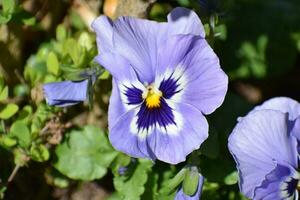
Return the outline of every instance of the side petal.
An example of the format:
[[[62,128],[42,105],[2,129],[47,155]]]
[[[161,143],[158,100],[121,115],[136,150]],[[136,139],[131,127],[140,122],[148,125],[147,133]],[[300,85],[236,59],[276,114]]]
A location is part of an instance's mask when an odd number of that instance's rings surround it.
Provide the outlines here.
[[[296,119],[300,114],[300,104],[296,101],[290,98],[286,97],[276,97],[266,101],[261,105],[255,107],[254,110],[254,111],[258,110],[262,110],[267,109],[276,110],[280,111],[284,113],[288,113],[289,115],[289,119],[292,120]]]
[[[87,98],[88,82],[88,80],[85,80],[81,81],[70,81],[56,82],[44,84],[43,87],[46,100],[49,105],[53,105],[57,106],[62,107],[73,105],[81,102],[86,100]]]
[[[273,170],[268,174],[267,174],[265,179],[260,186],[255,189],[255,192],[254,199],[270,200],[279,199],[287,199],[294,200],[297,192],[296,191],[297,186],[299,178],[299,173],[292,167],[288,165],[277,164],[276,168]]]
[[[180,104],[172,105],[170,101],[168,104],[173,108],[175,117],[174,120],[176,124],[169,127],[163,128],[156,126],[155,130],[147,139],[148,144],[154,154],[159,160],[172,164],[176,164],[182,162],[186,160],[186,156],[196,149],[198,149],[203,142],[208,136],[208,124],[205,118],[200,111],[193,107],[189,105],[185,104]]]
[[[205,38],[205,31],[202,23],[200,19],[197,14],[193,11],[182,7],[178,7],[174,9],[169,13],[168,18],[169,34],[175,35],[176,34],[189,34],[198,35],[202,37],[203,38]]]
[[[163,63],[163,65],[159,65],[157,74],[163,74],[164,77],[169,75],[171,75],[173,79],[177,81],[180,92],[174,96],[173,100],[193,105],[203,113],[206,114],[210,114],[223,103],[228,85],[228,77],[221,68],[218,58],[206,41],[198,36],[186,35],[172,36],[165,44],[169,45],[162,49],[166,51],[160,51],[159,58],[159,62]]]
[[[254,196],[254,189],[260,185],[261,185],[267,174],[269,174],[276,166],[276,162],[281,163],[286,162],[297,169],[297,158],[296,139],[292,136],[290,136],[289,131],[287,115],[282,113],[282,112],[270,110],[262,110],[260,111],[252,112],[240,120],[229,137],[228,147],[236,162],[239,173],[240,180],[239,184],[241,190],[247,197],[252,199]]]
[[[157,57],[157,51],[158,47],[167,37],[167,23],[160,23],[152,21],[133,18],[134,17],[120,17],[114,22],[113,31],[113,41],[114,47],[116,52],[126,58],[130,63],[133,67],[137,73],[141,81],[150,83],[154,81],[154,68],[156,67]]]
[[[100,16],[94,20],[91,26],[92,26],[92,28],[96,33],[97,38],[96,36],[97,45],[99,53],[110,52],[114,51],[113,50],[112,35],[113,35],[112,31],[113,27],[113,23],[112,20],[105,16]]]
[[[202,190],[204,181],[204,177],[200,174],[199,173],[199,178],[197,191],[196,192],[193,196],[189,196],[187,195],[183,192],[183,188],[181,187],[177,192],[175,196],[174,200],[199,200],[201,197]]]

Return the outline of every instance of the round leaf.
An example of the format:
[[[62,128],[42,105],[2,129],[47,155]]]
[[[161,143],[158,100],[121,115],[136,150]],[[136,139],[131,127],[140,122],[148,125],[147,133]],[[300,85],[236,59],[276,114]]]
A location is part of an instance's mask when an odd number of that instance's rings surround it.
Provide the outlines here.
[[[59,145],[57,147],[55,152],[57,157],[57,161],[54,165],[58,171],[72,179],[85,180],[92,180],[100,178],[104,176],[107,172],[107,168],[115,158],[118,153],[114,151],[109,142],[106,136],[103,131],[96,127],[92,126],[87,126],[80,130],[74,130],[69,133],[64,141]]]

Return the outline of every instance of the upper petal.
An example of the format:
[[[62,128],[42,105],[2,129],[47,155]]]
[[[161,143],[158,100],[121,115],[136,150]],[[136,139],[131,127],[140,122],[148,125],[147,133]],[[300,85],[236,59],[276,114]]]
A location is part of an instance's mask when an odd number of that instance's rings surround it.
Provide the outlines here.
[[[178,34],[192,34],[201,36],[203,39],[205,36],[205,31],[202,23],[200,19],[197,14],[193,11],[189,9],[181,7],[178,7],[174,9],[169,13],[168,18],[169,34],[173,35]]]
[[[240,181],[240,190],[249,198],[254,198],[254,190],[257,186],[261,185],[267,174],[269,174],[276,166],[276,162],[280,163],[285,162],[294,167],[297,168],[297,160],[296,139],[290,135],[289,131],[287,115],[282,113],[282,112],[270,110],[262,110],[250,113],[239,121],[229,138],[228,146],[231,153],[235,159],[239,171]]]
[[[291,120],[293,120],[297,118],[300,114],[300,104],[296,101],[290,98],[286,97],[276,97],[266,101],[261,105],[255,107],[254,110],[262,110],[267,109],[276,110],[280,111],[284,113],[288,113],[290,121]]]
[[[86,100],[87,98],[88,84],[88,80],[85,80],[81,81],[69,81],[55,82],[44,84],[43,87],[46,100],[49,105],[53,105],[62,107],[76,104]]]
[[[96,36],[97,46],[100,54],[101,53],[108,52],[112,52],[113,50],[112,35],[113,29],[112,31],[113,24],[112,20],[106,16],[99,16],[101,17],[97,17],[93,22],[91,26],[96,33],[97,38]]]
[[[114,47],[116,52],[126,58],[130,63],[136,71],[141,81],[151,83],[154,79],[154,68],[156,67],[157,59],[157,53],[158,47],[167,37],[167,23],[160,23],[152,21],[133,18],[134,17],[120,17],[114,22],[113,31],[113,41]]]

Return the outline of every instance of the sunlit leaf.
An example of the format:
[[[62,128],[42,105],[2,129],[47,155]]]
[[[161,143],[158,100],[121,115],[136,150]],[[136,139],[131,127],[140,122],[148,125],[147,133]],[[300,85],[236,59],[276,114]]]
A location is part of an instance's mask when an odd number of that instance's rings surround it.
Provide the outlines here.
[[[4,106],[5,107],[0,108],[0,119],[8,119],[14,115],[18,110],[19,109],[18,105],[11,103]]]

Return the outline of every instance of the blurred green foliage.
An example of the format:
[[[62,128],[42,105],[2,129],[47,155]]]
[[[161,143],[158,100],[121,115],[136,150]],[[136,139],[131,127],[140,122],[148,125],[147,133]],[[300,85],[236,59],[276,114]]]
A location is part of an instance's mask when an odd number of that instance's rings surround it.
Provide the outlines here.
[[[94,108],[90,109],[86,103],[65,109],[50,107],[45,102],[41,85],[50,82],[66,80],[81,80],[80,73],[100,68],[93,60],[97,53],[95,34],[86,26],[86,20],[71,2],[66,0],[59,4],[48,0],[41,4],[30,0],[26,1],[0,0],[0,56],[10,55],[9,60],[19,62],[2,62],[3,58],[0,58],[0,199],[54,199],[52,192],[64,188],[70,193],[80,188],[84,182],[93,181],[100,187],[105,189],[109,200],[125,199],[162,200],[173,199],[178,188],[182,186],[187,193],[193,193],[193,176],[187,175],[187,167],[192,161],[206,178],[201,199],[230,200],[246,199],[239,192],[237,183],[238,177],[234,162],[227,149],[227,139],[235,124],[238,117],[245,115],[254,105],[271,96],[288,95],[300,101],[299,77],[300,53],[300,1],[296,0],[212,0],[158,0],[149,11],[149,18],[158,21],[165,21],[167,13],[177,6],[184,6],[195,10],[199,15],[205,27],[207,38],[220,58],[221,65],[230,78],[229,90],[224,103],[217,111],[208,117],[210,126],[209,137],[197,152],[189,157],[185,163],[174,166],[142,159],[134,159],[114,150],[109,143],[107,135],[107,114],[108,100],[111,90],[111,75],[106,71],[99,77],[93,88],[94,94],[89,96],[94,102]],[[38,9],[30,9],[28,2],[34,2]],[[11,41],[17,41],[20,45],[18,50]],[[30,181],[26,182],[21,178],[25,175]],[[15,56],[17,51],[21,51],[20,56]],[[41,191],[38,195],[35,190]],[[18,173],[14,174],[14,168]]]

